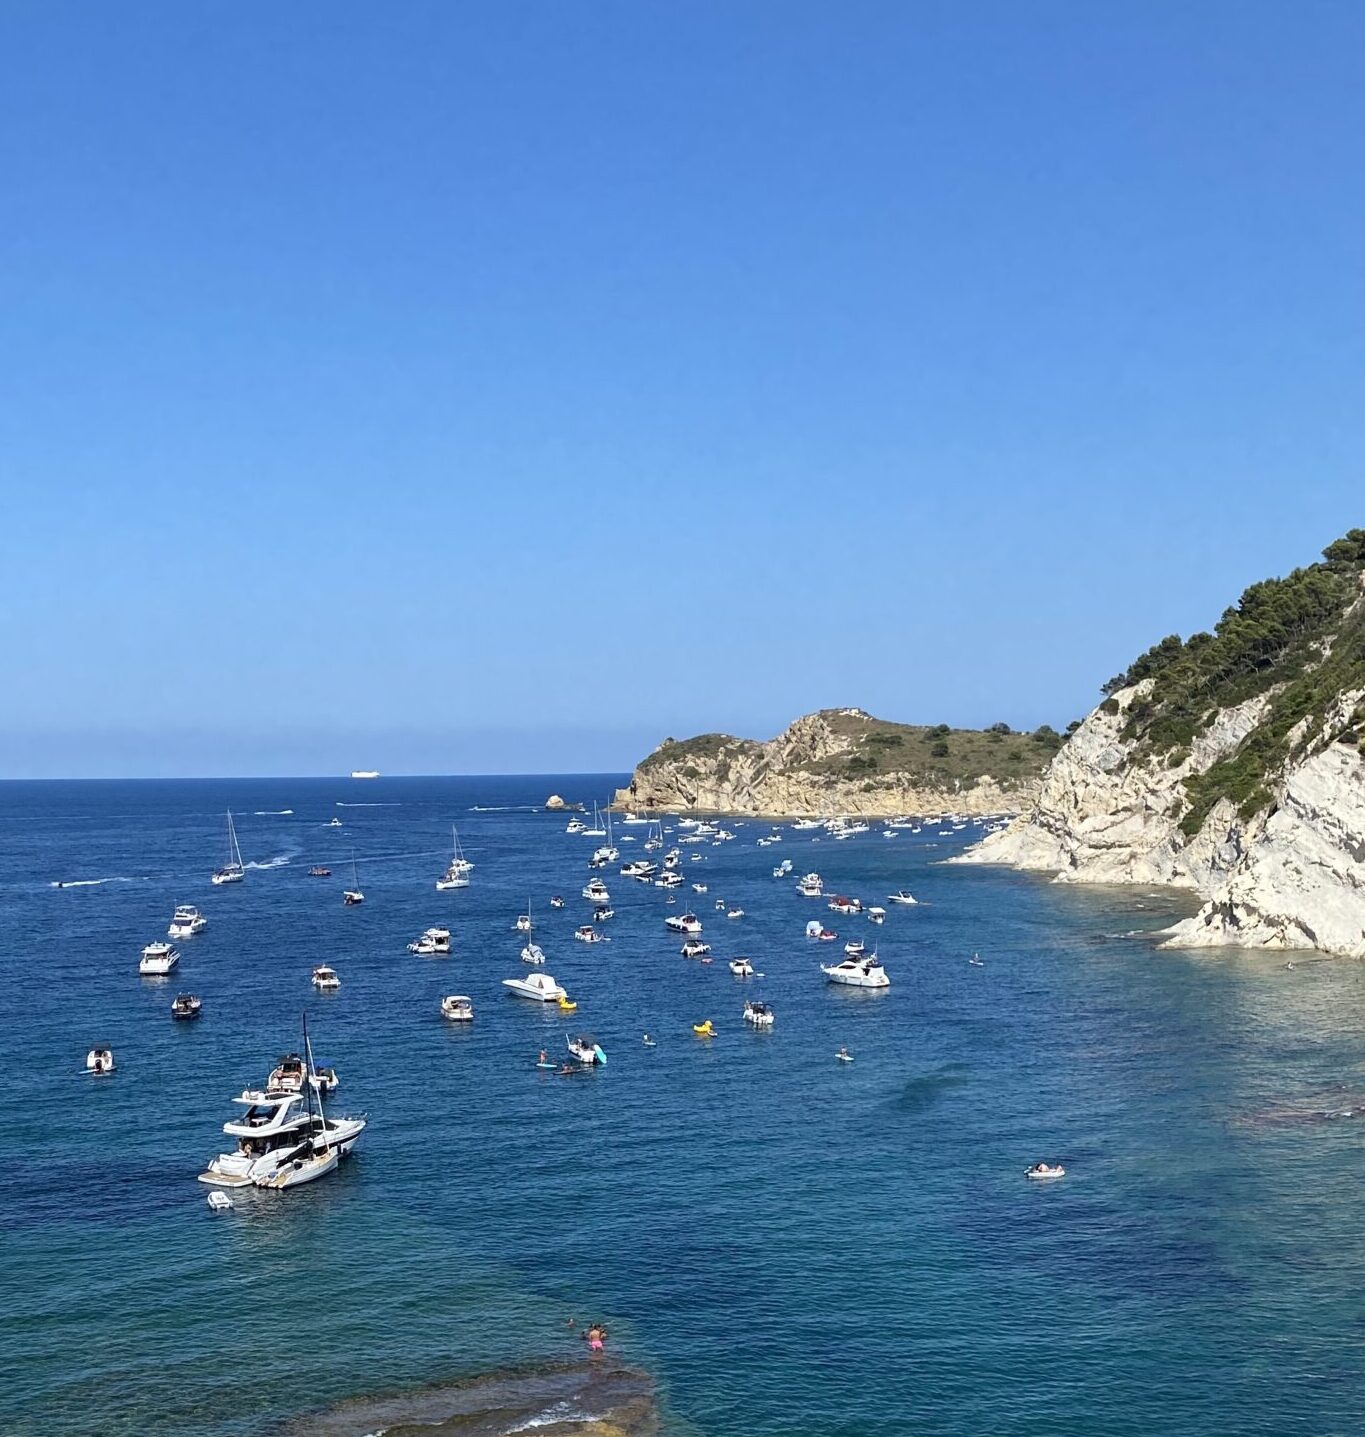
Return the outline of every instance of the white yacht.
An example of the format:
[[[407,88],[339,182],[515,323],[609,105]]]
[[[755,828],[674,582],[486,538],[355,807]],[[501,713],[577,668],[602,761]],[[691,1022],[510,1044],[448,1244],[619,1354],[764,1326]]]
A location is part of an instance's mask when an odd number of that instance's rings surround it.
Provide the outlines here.
[[[475,865],[465,857],[458,836],[456,827],[452,824],[452,857],[444,874],[436,880],[435,886],[438,891],[446,891],[470,886],[469,875]]]
[[[889,902],[901,905],[916,905],[919,901],[911,894],[905,890],[900,890],[887,896]]]
[[[622,876],[638,879],[650,879],[658,870],[657,865],[644,858],[627,862],[621,867],[620,872]]]
[[[743,1020],[756,1028],[770,1028],[774,1026],[775,1020],[775,1015],[772,1009],[766,1003],[755,1001],[746,1002],[743,1015]]]
[[[890,986],[890,980],[875,953],[869,956],[847,957],[837,965],[821,965],[821,970],[831,982],[856,987],[882,989]]]
[[[213,872],[210,882],[217,886],[241,882],[246,874],[236,834],[232,815],[229,809],[227,813],[227,843],[226,860],[223,866]]]
[[[339,990],[341,983],[336,971],[328,965],[319,965],[313,969],[311,980],[313,985],[321,992],[333,992]]]
[[[100,1076],[111,1074],[115,1071],[115,1062],[112,1050],[107,1048],[94,1048],[88,1052],[86,1060],[86,1069],[91,1075]]]
[[[472,1000],[466,995],[448,995],[442,999],[441,1006],[442,1016],[450,1021],[467,1022],[473,1021],[474,1015]]]
[[[565,829],[566,834],[582,834],[585,830],[586,826],[580,817],[575,816],[571,818]]]
[[[581,890],[582,897],[600,906],[606,906],[610,900],[609,892],[604,882],[600,879],[594,877]]]
[[[676,914],[665,916],[664,924],[670,931],[692,935],[699,934],[702,930],[701,920],[693,913],[688,912],[680,915]]]
[[[147,944],[142,951],[139,963],[139,973],[145,976],[166,976],[176,967],[180,958],[178,951],[168,942],[158,941]]]
[[[595,928],[590,924],[579,925],[573,935],[576,940],[591,944],[600,943],[608,940]]]
[[[449,928],[439,927],[430,927],[420,937],[407,945],[409,951],[420,956],[445,956],[451,953],[451,936]]]
[[[542,1002],[557,1002],[567,997],[566,990],[554,980],[552,976],[542,972],[535,972],[523,977],[502,980],[504,986],[516,996]]]
[[[863,906],[860,900],[842,895],[835,895],[827,905],[830,911],[845,915],[852,915],[862,912]]]
[[[173,1018],[180,1021],[187,1021],[197,1019],[202,1011],[202,1001],[198,996],[188,993],[178,994],[172,1002],[170,1010]]]
[[[310,1164],[316,1155],[329,1149],[338,1157],[348,1153],[366,1125],[365,1118],[326,1118],[310,1096],[300,1092],[273,1094],[247,1090],[232,1101],[244,1106],[247,1112],[223,1125],[223,1132],[237,1140],[235,1149],[212,1158],[198,1181],[221,1187],[262,1186],[287,1187],[309,1178],[298,1176],[308,1169],[310,1177],[324,1175]],[[292,1178],[279,1178],[285,1168],[296,1175]]]
[[[711,949],[709,944],[700,940],[689,939],[682,946],[680,951],[683,958],[698,958],[710,953]]]
[[[745,957],[739,957],[730,961],[728,966],[731,974],[737,977],[753,977],[755,971],[750,960]]]
[[[681,886],[685,881],[681,873],[673,870],[666,870],[653,879],[653,885],[663,888],[675,888]]]
[[[735,907],[727,910],[726,914],[727,920],[738,920],[745,917],[745,910],[740,907]]]
[[[189,905],[178,905],[175,910],[168,929],[168,938],[187,938],[202,932],[207,926],[207,920],[196,907]]]
[[[865,951],[865,943],[861,940],[854,940],[846,942],[844,950],[846,956],[854,957],[858,957],[863,955]]]
[[[823,897],[823,881],[818,873],[810,872],[798,881],[797,888],[798,893],[807,897]]]

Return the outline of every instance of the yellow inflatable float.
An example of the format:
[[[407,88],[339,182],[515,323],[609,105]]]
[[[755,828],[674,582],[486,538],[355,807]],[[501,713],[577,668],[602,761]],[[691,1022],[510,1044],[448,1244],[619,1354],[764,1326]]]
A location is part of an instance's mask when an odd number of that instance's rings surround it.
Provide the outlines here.
[[[709,1037],[714,1035],[714,1031],[711,1019],[707,1019],[701,1023],[693,1025],[693,1032],[700,1036]]]

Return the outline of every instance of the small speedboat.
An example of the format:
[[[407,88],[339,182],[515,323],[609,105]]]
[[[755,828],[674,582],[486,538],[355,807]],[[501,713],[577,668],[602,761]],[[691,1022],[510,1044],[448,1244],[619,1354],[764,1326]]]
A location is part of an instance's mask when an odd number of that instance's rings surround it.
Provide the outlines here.
[[[1037,1180],[1045,1180],[1061,1178],[1067,1174],[1065,1169],[1061,1164],[1050,1165],[1046,1163],[1040,1162],[1025,1170],[1025,1176],[1030,1179]]]
[[[899,890],[896,892],[888,895],[888,901],[892,903],[903,905],[916,905],[919,901],[911,894],[905,890]]]
[[[979,955],[974,953],[970,959],[968,960],[969,966],[984,967],[984,961],[980,959]]]
[[[191,994],[179,994],[173,999],[170,1009],[173,1018],[179,1020],[186,1020],[197,1019],[200,1015],[202,1008],[202,1001],[198,996]]]
[[[313,969],[311,981],[319,991],[338,991],[341,985],[340,980],[335,970],[328,965],[319,965]]]
[[[699,958],[710,952],[710,945],[704,941],[696,940],[689,940],[682,945],[680,952],[684,958]]]
[[[750,1001],[746,1003],[743,1015],[744,1021],[757,1028],[770,1028],[774,1026],[775,1020],[775,1015],[773,1011],[765,1002]]]
[[[441,1013],[444,1018],[451,1021],[466,1022],[472,1021],[474,1017],[474,1011],[471,999],[465,995],[447,995],[441,1001]]]
[[[860,900],[842,895],[836,895],[827,905],[831,911],[844,915],[858,914],[862,911],[863,906]]]
[[[562,896],[556,895],[550,898],[549,903],[552,908],[557,909],[562,909],[565,905],[565,901]]]
[[[593,1037],[584,1035],[573,1037],[566,1036],[566,1043],[570,1053],[578,1063],[588,1065],[605,1065],[607,1060],[605,1052]]]
[[[331,870],[325,866],[315,865],[309,868],[307,876],[320,877],[331,877]]]
[[[522,933],[530,933],[533,928],[533,922],[530,914],[521,914],[517,916],[515,923],[515,930]]]
[[[542,1002],[558,1001],[566,997],[566,991],[549,974],[541,972],[535,972],[523,977],[512,978],[501,980],[513,995]]]
[[[608,921],[615,917],[615,910],[610,907],[600,907],[594,910],[593,921],[597,923]]]
[[[665,917],[664,924],[670,931],[692,935],[699,934],[702,930],[702,925],[700,920],[694,913],[688,912],[681,914],[669,915]]]
[[[114,1055],[111,1049],[102,1047],[91,1049],[88,1053],[86,1059],[86,1069],[91,1075],[100,1076],[111,1074],[115,1071]]]
[[[867,916],[870,922],[879,925],[884,923],[886,916],[885,908],[874,906],[867,909]]]
[[[692,886],[693,891],[699,894],[705,894],[708,890],[708,885],[700,883],[693,883]]]
[[[578,927],[574,933],[574,938],[585,943],[598,943],[608,941],[590,923]]]
[[[745,910],[739,907],[727,910],[726,917],[730,920],[738,920],[745,917]]]
[[[745,957],[740,957],[732,960],[728,963],[729,970],[735,977],[751,977],[755,974],[751,962]]]
[[[521,951],[521,960],[528,964],[540,966],[546,962],[546,956],[540,946],[534,943],[528,943]]]
[[[208,1206],[215,1211],[224,1211],[233,1209],[233,1204],[230,1198],[222,1190],[215,1189],[208,1194],[207,1199]]]

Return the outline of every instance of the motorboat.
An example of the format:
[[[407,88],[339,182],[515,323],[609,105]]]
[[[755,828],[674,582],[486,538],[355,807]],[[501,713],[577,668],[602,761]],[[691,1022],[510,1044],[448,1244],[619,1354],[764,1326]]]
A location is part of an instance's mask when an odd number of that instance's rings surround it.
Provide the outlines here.
[[[795,821],[792,825],[793,831],[808,831],[817,829],[822,826],[821,820],[813,818],[806,818]]]
[[[800,895],[807,897],[823,897],[823,881],[818,873],[810,872],[797,882],[797,890]]]
[[[1059,1164],[1051,1165],[1040,1162],[1025,1170],[1025,1177],[1036,1180],[1045,1180],[1061,1178],[1065,1176],[1066,1172],[1065,1168]]]
[[[847,956],[854,957],[858,957],[863,955],[865,951],[865,943],[861,940],[853,940],[845,943],[844,951]]]
[[[226,859],[223,865],[211,874],[211,884],[218,886],[242,882],[245,876],[245,870],[235,830],[232,814],[229,809],[227,813],[227,836]]]
[[[726,916],[728,920],[737,920],[745,918],[745,910],[739,906],[726,911]]]
[[[787,876],[793,869],[793,863],[789,860],[785,860],[772,870],[772,877],[779,880]]]
[[[443,1017],[449,1021],[464,1022],[472,1022],[474,1017],[474,1011],[471,999],[465,995],[446,995],[441,1001],[441,1012]]]
[[[665,871],[653,880],[654,886],[669,889],[681,886],[685,881],[682,875],[675,871]]]
[[[446,891],[470,886],[469,876],[475,865],[464,854],[458,838],[457,829],[452,825],[452,857],[443,875],[436,880],[435,886],[438,891]]]
[[[890,987],[890,980],[875,953],[869,956],[848,957],[836,965],[821,965],[821,970],[832,983],[864,988],[881,989]]]
[[[872,906],[867,911],[867,917],[871,923],[880,925],[884,923],[886,917],[886,913],[885,909],[879,906]]]
[[[646,825],[653,822],[647,818],[639,816],[632,812],[626,811],[620,821],[623,825],[632,826]]]
[[[737,977],[753,977],[755,971],[750,960],[745,957],[740,957],[730,960],[728,965],[730,973]]]
[[[321,992],[338,991],[341,985],[340,980],[335,970],[328,965],[319,965],[313,969],[311,979],[313,986]]]
[[[691,935],[702,933],[702,924],[699,918],[693,913],[688,913],[668,915],[663,919],[665,927],[671,931]]]
[[[209,1208],[215,1211],[224,1211],[233,1209],[233,1203],[223,1191],[216,1189],[208,1194],[207,1200]]]
[[[581,889],[581,896],[599,906],[607,905],[610,900],[609,892],[604,882],[598,878],[593,878]]]
[[[680,951],[682,956],[689,959],[698,958],[706,954],[710,953],[711,949],[708,943],[698,940],[688,940],[682,946]]]
[[[825,928],[820,920],[812,919],[806,924],[805,931],[806,937],[813,940],[829,942],[837,940],[837,933]]]
[[[533,930],[533,921],[530,913],[518,915],[514,923],[515,931],[528,934]]]
[[[837,895],[831,899],[827,905],[830,911],[845,915],[854,915],[862,912],[863,906],[860,900],[842,895]]]
[[[606,1064],[606,1054],[594,1038],[584,1035],[578,1036],[566,1036],[566,1044],[571,1055],[581,1064],[593,1066],[601,1066]]]
[[[724,911],[727,907],[726,901],[722,898],[717,898],[715,901],[714,906],[717,911]]]
[[[649,860],[639,859],[625,863],[620,869],[621,876],[643,880],[649,880],[658,870],[658,866]]]
[[[108,1048],[100,1047],[91,1049],[87,1054],[86,1061],[86,1069],[91,1075],[100,1076],[111,1074],[115,1071],[115,1062],[112,1050]]]
[[[533,965],[545,965],[546,957],[540,946],[534,943],[529,943],[521,949],[521,960],[525,963]]]
[[[968,961],[969,966],[984,967],[984,961],[980,959],[979,954],[974,953]]]
[[[919,902],[912,894],[905,890],[899,890],[896,892],[888,895],[888,901],[895,904],[904,905],[915,905]]]
[[[614,908],[608,907],[599,907],[594,910],[593,917],[593,923],[600,923],[608,921],[614,918],[615,914]]]
[[[265,1091],[268,1096],[302,1092],[308,1066],[298,1053],[290,1053],[283,1056],[268,1076]],[[320,1092],[329,1093],[339,1088],[339,1079],[334,1069],[314,1067],[310,1080],[314,1089]]]
[[[174,911],[173,917],[168,928],[168,938],[187,938],[202,932],[207,926],[207,920],[197,908],[191,905],[178,905]]]
[[[692,886],[693,891],[699,894],[705,894],[708,890],[708,885],[700,883],[693,883]]]
[[[332,1149],[339,1157],[348,1153],[367,1124],[364,1118],[325,1118],[319,1097],[315,1110],[313,1096],[302,1092],[271,1094],[248,1090],[232,1101],[245,1107],[245,1113],[223,1125],[223,1132],[236,1140],[236,1149],[213,1157],[198,1180],[219,1187],[238,1187],[253,1184],[266,1186],[282,1167],[312,1155],[314,1144]]]
[[[198,996],[186,993],[177,995],[172,1002],[170,1011],[173,1018],[181,1021],[196,1019],[200,1016],[202,1008],[202,1001]]]
[[[333,828],[339,828],[343,827],[343,821],[338,817],[333,817],[325,826]]]
[[[556,909],[563,909],[565,906],[565,901],[562,896],[556,895],[550,898],[549,903],[551,908]]]
[[[309,868],[306,876],[319,877],[331,877],[331,869],[321,865],[314,865]],[[219,1194],[214,1194],[210,1196],[215,1196]]]
[[[585,823],[578,817],[572,817],[564,830],[568,834],[581,834],[585,831],[586,827]]]
[[[408,951],[421,956],[445,956],[451,953],[451,934],[449,929],[444,927],[430,927],[420,937],[407,945]]]
[[[609,844],[601,846],[594,851],[589,861],[590,867],[601,867],[619,860],[619,850],[614,846]]]
[[[567,997],[566,990],[549,975],[542,972],[534,972],[524,977],[512,978],[502,980],[504,986],[516,996],[542,1002],[557,1002]]]
[[[158,941],[147,944],[142,951],[139,963],[139,974],[146,976],[166,976],[175,968],[180,959],[179,952],[168,942]]]
[[[774,1026],[775,1020],[775,1014],[770,1006],[763,1002],[751,1001],[745,1004],[743,1015],[743,1020],[756,1028],[770,1028]]]
[[[573,934],[574,938],[579,941],[592,944],[607,941],[604,936],[600,933],[590,924],[579,925]]]

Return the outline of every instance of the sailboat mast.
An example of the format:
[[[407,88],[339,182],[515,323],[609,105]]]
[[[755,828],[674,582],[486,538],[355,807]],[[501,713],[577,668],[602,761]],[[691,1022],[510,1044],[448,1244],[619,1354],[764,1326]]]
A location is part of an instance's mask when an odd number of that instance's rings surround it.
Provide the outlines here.
[[[313,1095],[316,1095],[318,1117],[322,1126],[322,1134],[325,1152],[330,1150],[322,1099],[321,1084],[315,1082],[316,1070],[308,1032],[305,1012],[303,1016],[303,1031],[306,1063],[305,1086],[310,1095],[307,1099],[309,1113],[311,1117]]]

